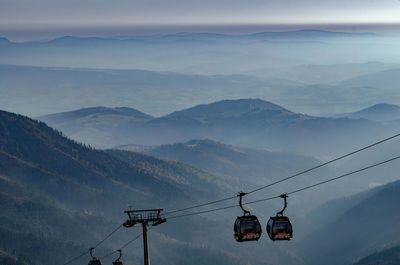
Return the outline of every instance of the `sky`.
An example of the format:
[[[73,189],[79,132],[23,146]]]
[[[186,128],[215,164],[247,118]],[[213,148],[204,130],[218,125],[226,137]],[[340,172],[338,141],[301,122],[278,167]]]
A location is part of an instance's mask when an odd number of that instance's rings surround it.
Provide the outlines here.
[[[257,0],[120,0],[0,0],[0,32],[25,31],[48,31],[55,30],[67,32],[72,29],[78,31],[86,28],[161,27],[196,27],[208,25],[264,25],[329,24],[392,24],[400,23],[400,0],[394,0]]]

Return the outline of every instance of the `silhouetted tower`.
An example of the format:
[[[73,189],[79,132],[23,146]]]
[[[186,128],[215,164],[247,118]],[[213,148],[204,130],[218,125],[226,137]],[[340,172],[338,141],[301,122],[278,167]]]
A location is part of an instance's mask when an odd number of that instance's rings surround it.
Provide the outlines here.
[[[144,255],[144,265],[150,265],[148,250],[147,227],[149,225],[156,226],[165,222],[166,222],[166,218],[161,218],[161,213],[164,209],[147,209],[145,210],[129,210],[125,211],[129,218],[123,225],[124,227],[129,228],[133,227],[137,224],[141,224],[142,226],[143,243]]]

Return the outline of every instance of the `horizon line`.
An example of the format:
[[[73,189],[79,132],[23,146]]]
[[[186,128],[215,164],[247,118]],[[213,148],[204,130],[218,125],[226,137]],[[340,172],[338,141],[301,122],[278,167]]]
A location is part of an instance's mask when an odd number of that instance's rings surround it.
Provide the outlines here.
[[[233,35],[247,35],[265,32],[284,32],[308,30],[318,30],[332,32],[345,32],[361,33],[400,32],[400,22],[396,23],[384,23],[380,22],[376,23],[371,22],[359,23],[350,23],[339,22],[335,23],[262,23],[210,24],[169,24],[165,25],[151,24],[115,25],[96,25],[76,26],[70,25],[47,27],[31,27],[11,28],[0,25],[0,36],[14,42],[22,41],[43,40],[50,40],[66,36],[85,37],[129,37],[159,35],[168,35],[182,33],[203,33]]]

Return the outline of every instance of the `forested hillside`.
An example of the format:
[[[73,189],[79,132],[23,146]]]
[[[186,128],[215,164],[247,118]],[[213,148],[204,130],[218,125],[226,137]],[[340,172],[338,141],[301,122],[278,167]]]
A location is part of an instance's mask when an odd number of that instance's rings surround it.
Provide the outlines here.
[[[143,155],[126,152],[126,159],[118,153],[114,155],[82,145],[63,137],[61,133],[48,127],[43,123],[35,121],[26,117],[2,111],[0,115],[0,172],[1,220],[0,227],[2,236],[0,242],[1,258],[9,264],[24,264],[24,257],[28,257],[35,264],[59,263],[80,252],[102,238],[127,217],[122,213],[130,204],[139,207],[178,207],[182,204],[204,200],[204,196],[212,198],[228,192],[212,175],[182,164],[164,161]],[[130,235],[126,234],[104,247],[109,248],[118,244],[122,240],[128,240]]]

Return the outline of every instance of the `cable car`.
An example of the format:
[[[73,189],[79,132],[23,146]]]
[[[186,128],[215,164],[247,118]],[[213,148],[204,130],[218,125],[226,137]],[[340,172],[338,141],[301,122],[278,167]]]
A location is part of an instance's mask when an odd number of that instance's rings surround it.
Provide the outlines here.
[[[234,237],[237,242],[254,241],[258,241],[261,235],[262,231],[262,229],[257,217],[253,215],[250,214],[250,212],[244,209],[242,203],[242,197],[247,194],[242,192],[238,194],[239,198],[239,205],[243,211],[243,216],[238,216],[234,224]]]
[[[287,206],[287,194],[282,194],[280,197],[284,199],[284,207],[281,211],[277,213],[275,217],[270,217],[270,218],[267,224],[267,232],[271,240],[275,241],[280,240],[291,240],[293,236],[293,230],[292,225],[288,217],[283,215],[283,213]]]
[[[92,254],[93,248],[90,248],[90,255],[92,259],[90,260],[88,265],[101,265],[101,264],[100,260],[93,256]]]
[[[120,261],[120,260],[122,256],[121,249],[118,250],[119,254],[119,256],[113,263],[112,261],[112,265],[123,265],[122,261]]]

